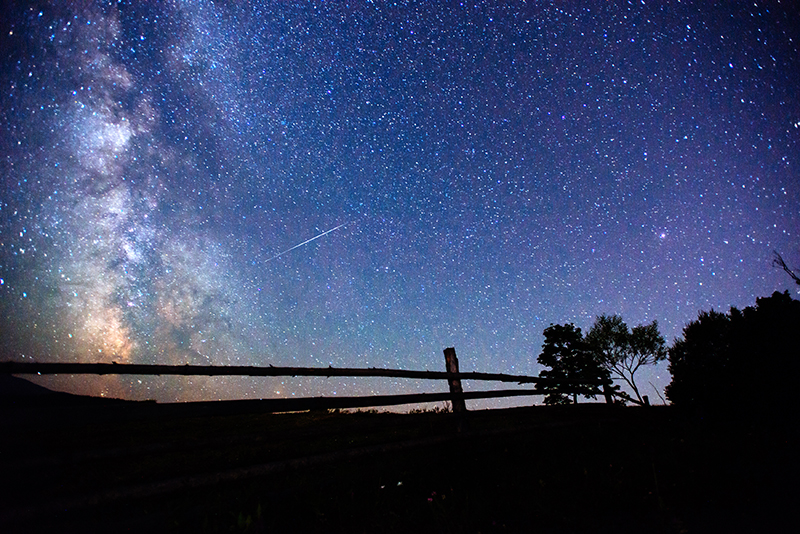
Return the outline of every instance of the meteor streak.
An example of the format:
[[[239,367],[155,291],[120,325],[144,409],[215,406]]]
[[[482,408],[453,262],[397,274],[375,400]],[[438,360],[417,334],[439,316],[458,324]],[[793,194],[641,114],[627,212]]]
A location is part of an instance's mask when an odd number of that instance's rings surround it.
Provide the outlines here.
[[[269,262],[293,250],[313,241],[326,235],[350,223],[346,222],[324,232],[292,247],[283,251],[268,259],[264,263]]]

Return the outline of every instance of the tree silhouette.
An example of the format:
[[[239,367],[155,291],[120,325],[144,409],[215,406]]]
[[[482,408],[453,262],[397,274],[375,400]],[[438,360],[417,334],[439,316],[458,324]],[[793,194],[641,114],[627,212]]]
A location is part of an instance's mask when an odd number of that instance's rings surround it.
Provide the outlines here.
[[[781,256],[777,251],[774,251],[773,265],[782,269],[794,280],[796,284],[800,285],[800,277],[791,269],[787,265]]]
[[[611,375],[616,375],[628,384],[640,403],[644,402],[635,380],[635,374],[641,366],[655,364],[666,359],[667,353],[665,341],[659,332],[656,320],[647,325],[639,325],[630,330],[619,315],[600,315],[596,320],[586,337],[586,343],[595,360],[599,362]]]
[[[699,313],[698,319],[688,324],[683,330],[683,337],[676,340],[669,352],[669,370],[673,378],[666,388],[667,399],[674,405],[685,406],[708,406],[715,399],[720,398],[733,387],[732,379],[735,374],[731,369],[732,361],[731,341],[733,341],[731,316],[713,310]]]
[[[544,399],[544,403],[549,405],[577,403],[579,393],[587,398],[596,398],[596,394],[589,388],[567,383],[566,381],[587,381],[610,380],[609,372],[601,366],[588,349],[580,329],[571,324],[551,325],[544,330],[545,341],[542,352],[537,359],[538,363],[551,368],[540,372],[539,377],[556,380],[564,380],[565,383],[545,388],[548,392]],[[572,400],[566,391],[572,394]]]
[[[700,313],[698,319],[686,325],[681,336],[669,351],[669,370],[673,378],[666,390],[667,397],[672,404],[712,414],[733,413],[758,413],[759,417],[798,408],[794,385],[800,372],[800,351],[797,344],[797,330],[800,325],[800,301],[793,300],[788,292],[776,292],[770,297],[756,299],[756,306],[746,308],[742,311],[732,307],[728,314],[713,311]]]

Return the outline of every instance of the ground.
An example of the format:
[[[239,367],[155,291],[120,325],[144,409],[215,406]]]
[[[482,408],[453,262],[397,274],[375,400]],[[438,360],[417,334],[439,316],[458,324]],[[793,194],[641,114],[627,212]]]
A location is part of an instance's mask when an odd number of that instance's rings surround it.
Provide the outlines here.
[[[12,532],[52,531],[65,532],[589,532],[745,532],[777,530],[798,522],[796,497],[798,434],[793,425],[705,421],[679,413],[671,407],[627,408],[599,404],[478,411],[461,418],[449,413],[392,414],[311,412],[287,414],[259,414],[256,406],[212,410],[141,403],[58,403],[42,400],[30,404],[5,403],[1,422],[9,432],[3,440],[2,469],[7,495],[0,505],[0,521]]]

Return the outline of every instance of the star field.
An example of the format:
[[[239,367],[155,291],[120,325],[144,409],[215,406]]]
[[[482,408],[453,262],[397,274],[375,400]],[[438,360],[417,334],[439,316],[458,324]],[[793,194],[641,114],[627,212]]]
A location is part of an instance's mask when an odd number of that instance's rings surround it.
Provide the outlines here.
[[[751,306],[757,297],[793,288],[786,274],[770,266],[775,249],[793,266],[800,266],[800,12],[788,2],[727,2],[722,5],[635,1],[613,5],[513,2],[428,3],[422,2],[229,3],[177,0],[165,3],[17,3],[2,23],[1,105],[0,294],[4,357],[24,361],[85,361],[180,364],[372,367],[443,370],[443,348],[456,346],[462,370],[538,375],[543,330],[551,323],[573,323],[586,331],[599,313],[618,314],[631,326],[656,320],[670,343],[701,310]],[[439,385],[388,380],[44,377],[42,383],[71,391],[164,401],[256,397],[440,391]],[[643,371],[641,380],[652,400],[670,380],[665,366]]]

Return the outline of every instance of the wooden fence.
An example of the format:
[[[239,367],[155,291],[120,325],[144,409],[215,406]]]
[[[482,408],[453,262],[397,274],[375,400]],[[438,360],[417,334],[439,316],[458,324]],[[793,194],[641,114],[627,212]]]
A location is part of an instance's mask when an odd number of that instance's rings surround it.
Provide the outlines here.
[[[455,348],[447,348],[444,352],[447,372],[370,368],[332,368],[228,366],[161,365],[86,363],[46,363],[0,362],[0,374],[38,374],[149,375],[210,376],[265,376],[375,377],[385,377],[448,381],[449,392],[351,397],[311,397],[291,399],[269,399],[225,402],[257,403],[266,411],[300,411],[314,409],[359,408],[446,401],[451,401],[454,412],[466,412],[465,400],[522,396],[546,395],[551,392],[602,395],[609,404],[615,396],[628,401],[637,402],[623,393],[612,391],[610,382],[558,380],[529,376],[498,373],[459,372]],[[474,380],[535,385],[532,389],[515,389],[463,392],[461,380]]]

